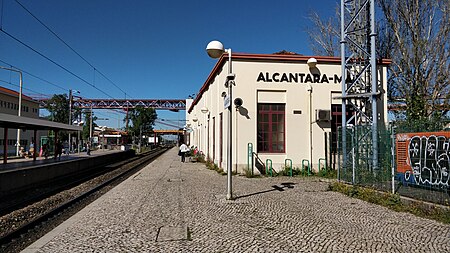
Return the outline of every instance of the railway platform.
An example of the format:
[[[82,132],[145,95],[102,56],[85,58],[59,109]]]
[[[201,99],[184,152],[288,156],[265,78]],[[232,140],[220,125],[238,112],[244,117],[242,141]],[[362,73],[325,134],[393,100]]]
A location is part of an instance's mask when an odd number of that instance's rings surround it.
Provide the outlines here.
[[[410,214],[397,212],[334,192],[327,191],[328,183],[315,178],[291,178],[287,177],[259,178],[233,177],[233,189],[235,200],[225,200],[226,177],[208,169],[202,163],[181,163],[176,148],[173,148],[113,189],[89,205],[23,251],[27,253],[36,252],[450,252],[450,226],[436,221],[420,218]]]
[[[0,162],[0,172],[3,171],[14,170],[14,169],[31,167],[35,166],[39,166],[51,164],[57,162],[74,160],[82,158],[99,156],[117,152],[121,152],[121,150],[110,150],[104,149],[106,150],[99,150],[91,151],[91,155],[87,155],[86,152],[72,153],[68,155],[63,153],[60,158],[54,158],[52,155],[47,158],[43,157],[36,157],[36,161],[33,161],[33,158],[18,158],[8,159],[8,161],[5,165],[1,159]]]

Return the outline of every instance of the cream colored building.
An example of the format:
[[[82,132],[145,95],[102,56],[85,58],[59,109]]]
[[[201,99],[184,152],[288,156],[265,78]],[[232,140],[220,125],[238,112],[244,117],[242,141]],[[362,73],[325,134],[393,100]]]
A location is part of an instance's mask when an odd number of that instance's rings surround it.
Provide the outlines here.
[[[18,102],[19,93],[15,91],[2,87],[0,87],[0,113],[15,115],[18,115],[19,101]],[[25,95],[22,95],[22,106],[21,117],[35,118],[38,119],[39,117],[39,102]],[[16,154],[17,133],[17,129],[9,129],[7,138],[8,144],[8,154]],[[24,147],[28,150],[33,136],[33,131],[27,131],[21,130],[20,137],[20,145]],[[4,146],[4,129],[0,127],[0,147]],[[37,138],[39,139],[41,135],[46,135],[47,131],[37,131]],[[1,155],[4,149],[0,148],[0,153]]]
[[[319,160],[325,158],[325,134],[336,130],[341,123],[341,100],[335,98],[341,96],[341,58],[313,56],[317,61],[316,67],[310,68],[307,63],[309,56],[268,54],[252,54],[232,53],[232,71],[235,75],[235,86],[233,86],[233,100],[240,97],[244,103],[238,109],[232,103],[232,157],[233,171],[244,172],[248,165],[249,149],[250,145],[263,163],[270,159],[274,170],[280,171],[284,166],[287,159],[291,159],[294,167],[301,167],[302,161],[311,163],[313,169],[317,171]],[[227,147],[228,111],[223,104],[228,90],[225,85],[228,73],[228,57],[225,53],[217,62],[195,99],[187,102],[187,138],[190,146],[196,146],[211,160],[226,171],[227,165]],[[379,109],[379,121],[383,122],[387,121],[386,91],[387,87],[386,79],[387,61],[378,64],[380,98]]]

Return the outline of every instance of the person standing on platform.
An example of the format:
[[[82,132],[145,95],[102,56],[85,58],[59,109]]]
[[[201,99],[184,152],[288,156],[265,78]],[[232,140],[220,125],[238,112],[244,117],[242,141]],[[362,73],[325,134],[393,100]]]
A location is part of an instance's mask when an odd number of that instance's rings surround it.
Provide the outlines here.
[[[90,142],[87,142],[86,147],[87,155],[90,155]]]
[[[34,157],[34,151],[35,153],[34,146],[34,141],[33,138],[30,144],[29,152],[31,157]]]
[[[56,158],[54,159],[59,158],[59,160],[60,160],[62,153],[62,145],[60,141],[58,140],[56,143],[55,157]]]
[[[185,162],[185,157],[187,152],[189,152],[189,148],[186,144],[182,143],[179,148],[179,154],[181,157],[181,162],[185,163],[183,162]]]
[[[46,143],[42,145],[42,150],[41,148],[42,152],[42,156],[44,156],[46,160],[48,157],[48,144]]]

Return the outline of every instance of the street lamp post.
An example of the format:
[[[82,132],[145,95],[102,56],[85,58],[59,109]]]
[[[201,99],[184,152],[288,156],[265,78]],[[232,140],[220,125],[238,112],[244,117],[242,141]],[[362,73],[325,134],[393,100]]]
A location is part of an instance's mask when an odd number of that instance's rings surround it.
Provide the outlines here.
[[[19,91],[18,111],[18,116],[21,117],[22,103],[22,91],[23,81],[22,72],[19,70],[11,68],[0,66],[1,69],[3,69],[19,73],[20,78],[19,83],[20,90]],[[20,129],[17,129],[17,135],[16,152],[16,156],[19,156],[20,146]]]
[[[80,92],[76,90],[69,89],[69,125],[72,125],[72,110],[73,96],[73,92],[77,93],[79,94]],[[69,152],[68,152],[70,155],[71,147],[71,134],[69,131],[69,137],[68,146]]]
[[[226,82],[224,87],[228,88],[228,95],[225,99],[224,105],[228,110],[228,131],[227,150],[228,154],[227,158],[227,191],[226,200],[233,200],[232,189],[232,109],[231,103],[232,99],[232,86],[235,84],[234,80],[235,76],[232,72],[232,49],[225,49],[222,43],[218,41],[211,41],[206,48],[208,55],[212,58],[218,58],[222,56],[225,51],[228,55],[228,73]]]

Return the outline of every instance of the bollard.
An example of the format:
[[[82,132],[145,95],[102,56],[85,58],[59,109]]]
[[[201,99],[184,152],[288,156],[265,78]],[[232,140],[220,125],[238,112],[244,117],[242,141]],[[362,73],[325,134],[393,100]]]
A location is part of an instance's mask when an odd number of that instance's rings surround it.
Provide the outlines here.
[[[290,177],[294,176],[292,174],[292,160],[290,159],[285,159],[285,168],[288,166],[286,165],[289,160],[290,163],[290,167],[289,165],[290,171]]]
[[[270,159],[266,159],[266,175],[269,171],[270,173],[271,178],[273,176],[272,165],[272,160]],[[270,170],[269,167],[269,161],[270,163]]]
[[[248,143],[248,151],[247,164],[247,168],[249,171],[251,167],[251,174],[253,177],[254,173],[253,168],[254,170],[253,161],[253,147],[252,143]]]

